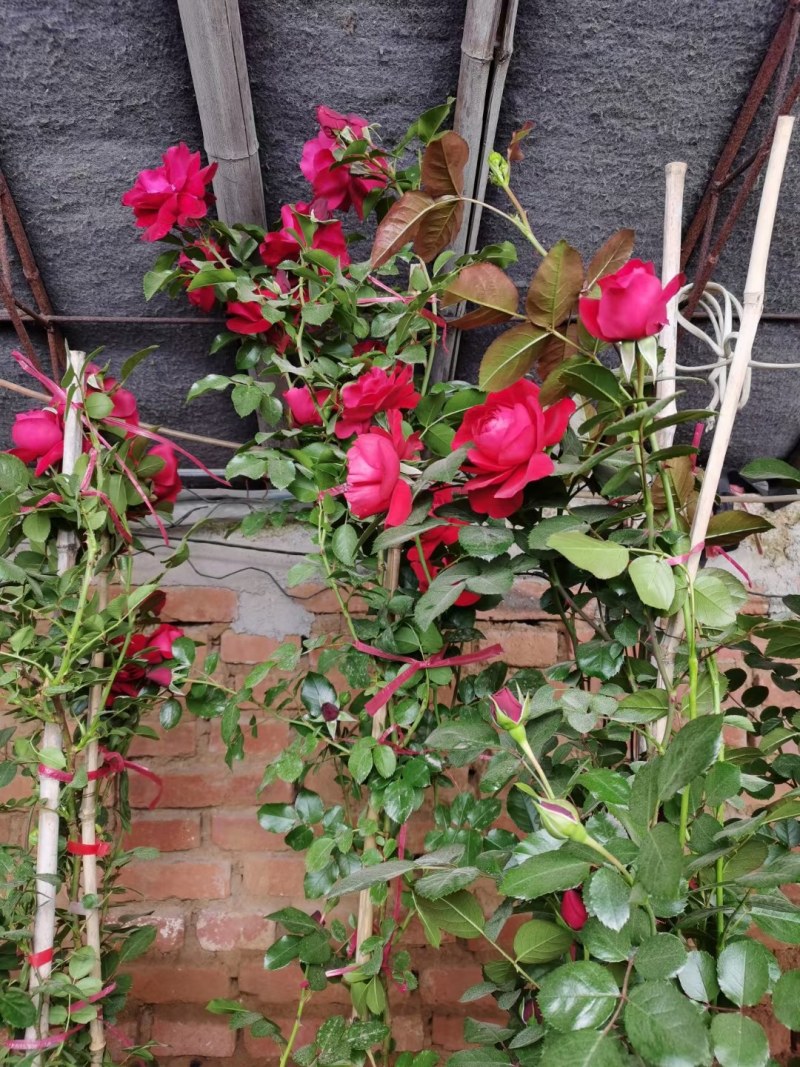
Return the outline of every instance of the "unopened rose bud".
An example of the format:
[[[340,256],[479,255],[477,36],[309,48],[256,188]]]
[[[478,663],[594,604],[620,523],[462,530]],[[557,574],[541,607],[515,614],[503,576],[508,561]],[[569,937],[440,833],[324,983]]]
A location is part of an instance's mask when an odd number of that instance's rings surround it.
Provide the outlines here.
[[[581,930],[589,917],[580,892],[574,889],[569,889],[564,892],[561,902],[560,911],[562,919],[572,929],[577,931]]]
[[[589,840],[589,835],[581,823],[577,809],[566,800],[540,800],[534,802],[543,828],[554,837],[584,843]]]
[[[333,702],[326,702],[321,705],[321,710],[322,716],[325,722],[333,722],[337,720],[339,713],[339,709]]]
[[[506,158],[497,152],[491,152],[488,159],[489,174],[490,180],[495,184],[501,186],[507,186],[510,180],[510,166]]]
[[[491,696],[492,708],[492,716],[497,726],[509,732],[523,725],[528,717],[529,711],[527,698],[522,703],[507,686]]]

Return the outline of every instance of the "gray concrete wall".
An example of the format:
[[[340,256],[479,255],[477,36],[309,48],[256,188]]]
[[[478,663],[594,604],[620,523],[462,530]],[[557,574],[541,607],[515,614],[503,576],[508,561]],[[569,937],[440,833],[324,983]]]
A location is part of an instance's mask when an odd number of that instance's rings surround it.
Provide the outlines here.
[[[663,164],[680,157],[689,163],[688,204],[694,206],[783,8],[783,0],[521,0],[516,44],[501,121],[500,144],[528,117],[537,124],[519,173],[519,190],[545,243],[564,235],[587,253],[620,224],[638,226],[640,255],[659,259]],[[183,313],[185,308],[160,298],[145,306],[140,279],[154,250],[137,239],[119,197],[141,167],[155,164],[165,146],[182,139],[199,148],[201,137],[176,6],[169,0],[5,0],[0,60],[0,160],[16,195],[57,310],[66,313]],[[381,123],[387,141],[396,138],[416,114],[456,90],[463,3],[456,0],[367,0],[270,3],[240,0],[269,212],[276,218],[281,200],[298,198],[306,190],[296,165],[303,141],[314,132],[314,106],[319,102],[364,114]],[[161,343],[161,351],[134,381],[145,418],[229,437],[243,435],[225,400],[214,393],[184,410],[182,400],[191,381],[226,362],[206,354],[213,328],[91,327],[69,330],[74,347],[105,345],[114,360],[146,343]],[[788,453],[800,435],[799,371],[757,375],[751,403],[740,421],[731,458]],[[795,220],[799,201],[800,150],[794,146],[769,273],[768,310],[800,310],[800,257]],[[778,361],[800,360],[800,325],[764,326],[757,353]],[[744,216],[719,271],[721,279],[742,288],[754,209]],[[463,373],[473,373],[486,337],[465,344]],[[4,428],[24,403],[2,396],[0,422]],[[11,351],[13,334],[1,329],[0,351]],[[501,234],[491,219],[482,234],[488,241]],[[515,275],[523,282],[530,264],[522,263]]]

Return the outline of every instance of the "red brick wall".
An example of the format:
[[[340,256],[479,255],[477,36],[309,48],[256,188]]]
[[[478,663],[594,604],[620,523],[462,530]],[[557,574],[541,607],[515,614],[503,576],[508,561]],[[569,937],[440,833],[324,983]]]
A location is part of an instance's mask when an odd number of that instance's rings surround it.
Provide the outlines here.
[[[260,802],[291,800],[291,787],[280,782],[257,796],[264,764],[286,744],[287,729],[277,722],[263,726],[257,739],[247,739],[246,760],[231,772],[224,764],[218,724],[185,716],[179,725],[156,741],[141,741],[134,754],[164,778],[164,792],[157,810],[147,810],[154,785],[133,774],[129,785],[135,812],[129,843],[160,848],[160,858],[133,864],[124,874],[132,895],[126,909],[159,926],[158,940],[147,956],[133,963],[134,985],[126,1032],[140,1041],[153,1040],[163,1047],[156,1050],[163,1067],[273,1067],[277,1062],[273,1043],[230,1030],[225,1019],[207,1014],[203,1007],[212,997],[240,998],[286,1027],[291,1024],[300,984],[299,971],[265,972],[262,965],[264,950],[275,937],[274,927],[264,916],[291,902],[302,907],[303,856],[286,849],[281,838],[261,830],[254,815]],[[420,991],[411,995],[393,994],[393,1029],[402,1050],[438,1049],[444,1052],[463,1047],[462,1026],[465,1014],[491,1020],[491,1006],[458,1004],[461,991],[480,979],[481,943],[448,939],[439,952],[426,945],[421,930],[410,927],[408,943],[420,981]],[[220,650],[222,676],[238,684],[253,664],[267,657],[279,642],[264,636],[235,632],[238,593],[223,587],[170,587],[165,614],[210,649]],[[482,624],[488,642],[501,641],[512,666],[547,666],[566,655],[566,644],[558,623],[539,609],[540,582],[522,578],[505,602],[487,614]],[[313,631],[327,633],[340,627],[332,595],[304,588],[293,591],[314,615]],[[321,1019],[332,1012],[347,1013],[349,1001],[344,990],[333,986],[311,1000],[304,1031],[311,1034]],[[789,1036],[782,1026],[775,1035],[773,1050],[787,1057]],[[335,786],[309,785],[335,800]],[[766,600],[755,597],[752,610],[765,611]],[[22,830],[6,820],[5,833]],[[413,842],[421,843],[422,831],[416,828]],[[467,772],[462,772],[462,786],[468,787]]]

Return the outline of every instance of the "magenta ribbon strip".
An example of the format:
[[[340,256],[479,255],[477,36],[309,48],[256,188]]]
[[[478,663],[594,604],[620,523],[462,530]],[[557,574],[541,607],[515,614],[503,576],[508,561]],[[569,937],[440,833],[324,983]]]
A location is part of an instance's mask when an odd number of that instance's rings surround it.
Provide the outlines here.
[[[356,639],[353,647],[360,652],[391,661],[408,664],[405,670],[401,671],[395,678],[380,689],[365,705],[365,709],[370,716],[374,716],[409,679],[418,671],[483,662],[501,655],[504,650],[500,644],[493,645],[488,648],[474,652],[449,657],[443,653],[437,653],[430,658],[419,660],[407,656],[392,654]]]
[[[104,764],[95,771],[90,772],[86,777],[90,780],[96,780],[122,773],[127,770],[132,771],[153,782],[158,789],[148,807],[152,811],[159,803],[163,790],[163,779],[156,773],[144,765],[125,758],[119,753],[101,747],[100,753]],[[40,764],[37,771],[41,777],[50,778],[66,784],[72,783],[74,776],[71,772],[57,770]]]

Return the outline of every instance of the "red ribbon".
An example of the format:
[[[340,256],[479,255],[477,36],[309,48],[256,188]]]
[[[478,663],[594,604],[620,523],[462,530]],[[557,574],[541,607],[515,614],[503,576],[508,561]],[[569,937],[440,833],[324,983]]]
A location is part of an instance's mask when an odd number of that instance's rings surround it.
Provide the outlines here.
[[[80,856],[95,856],[102,857],[107,855],[110,851],[111,845],[106,842],[86,843],[69,840],[66,846],[67,852],[73,855]]]
[[[417,671],[434,669],[438,667],[450,667],[486,661],[502,654],[504,648],[498,643],[486,649],[450,657],[440,652],[427,659],[418,660],[411,657],[392,654],[356,639],[353,647],[358,651],[386,660],[408,664],[405,670],[401,671],[395,678],[384,686],[367,702],[365,709],[369,715],[374,716]]]
[[[20,1039],[2,1041],[2,1047],[14,1051],[36,1051],[56,1047],[81,1030],[85,1024],[80,1024],[67,1030],[52,1034],[45,1038],[35,1039]],[[108,995],[116,989],[116,983],[112,982],[101,990],[85,999],[71,1004],[67,1009],[68,1013],[75,1012],[92,1004]],[[52,953],[52,949],[46,950]]]
[[[32,953],[27,956],[27,961],[32,967],[37,968],[52,962],[54,955],[54,947],[50,947],[35,953]]]
[[[107,778],[114,774],[120,774],[127,770],[132,771],[153,782],[158,789],[148,806],[148,810],[153,810],[160,800],[163,790],[163,779],[143,764],[124,758],[121,754],[101,747],[100,752],[103,765],[96,770],[88,773],[87,777],[90,781]],[[37,771],[41,777],[50,778],[66,784],[72,783],[74,776],[71,772],[57,770],[40,764]]]

